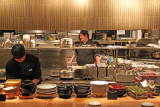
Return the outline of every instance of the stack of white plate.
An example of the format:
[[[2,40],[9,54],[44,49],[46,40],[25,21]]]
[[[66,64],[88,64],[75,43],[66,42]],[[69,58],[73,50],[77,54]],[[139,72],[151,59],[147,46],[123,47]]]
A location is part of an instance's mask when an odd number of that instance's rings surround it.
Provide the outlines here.
[[[54,97],[54,94],[55,96],[57,89],[56,91],[56,86],[58,85],[55,84],[41,84],[37,86],[37,97],[40,98],[49,98]]]

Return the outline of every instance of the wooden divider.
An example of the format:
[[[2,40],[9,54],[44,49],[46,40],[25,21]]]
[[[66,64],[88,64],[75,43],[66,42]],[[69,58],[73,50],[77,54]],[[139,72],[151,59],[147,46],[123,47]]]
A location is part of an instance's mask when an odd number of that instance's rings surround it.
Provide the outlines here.
[[[124,29],[128,30],[135,29],[160,29],[160,0],[0,0],[0,30],[76,30],[80,29],[97,30],[117,30]]]

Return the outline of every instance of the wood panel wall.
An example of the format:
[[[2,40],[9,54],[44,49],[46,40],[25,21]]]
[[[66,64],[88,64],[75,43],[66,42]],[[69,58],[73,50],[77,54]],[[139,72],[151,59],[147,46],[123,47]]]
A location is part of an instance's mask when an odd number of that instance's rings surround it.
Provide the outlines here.
[[[160,29],[160,0],[0,0],[0,30],[78,30],[82,29],[93,30],[111,30],[124,29],[128,30],[135,29]]]

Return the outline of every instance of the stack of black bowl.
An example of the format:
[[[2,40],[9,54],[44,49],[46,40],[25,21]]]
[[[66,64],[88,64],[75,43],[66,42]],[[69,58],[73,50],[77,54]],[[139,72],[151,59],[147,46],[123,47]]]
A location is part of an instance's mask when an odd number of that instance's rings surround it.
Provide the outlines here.
[[[91,94],[90,84],[75,84],[74,87],[74,91],[77,97],[83,98],[81,97],[86,97]]]
[[[70,98],[72,94],[72,84],[60,83],[62,84],[59,84],[57,88],[57,92],[60,98]]]
[[[20,86],[20,89],[19,89],[22,94],[22,96],[32,96],[32,94],[34,94],[36,90],[36,85],[30,80],[26,80],[22,82]]]
[[[158,93],[159,95],[160,91],[160,85],[156,85],[156,93]]]

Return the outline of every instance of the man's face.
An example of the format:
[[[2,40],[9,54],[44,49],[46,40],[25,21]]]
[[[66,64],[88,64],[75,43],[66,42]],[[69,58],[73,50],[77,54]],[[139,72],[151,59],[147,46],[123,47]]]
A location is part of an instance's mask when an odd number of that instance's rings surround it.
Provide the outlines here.
[[[80,39],[82,42],[86,42],[88,39],[87,35],[81,34],[80,35]]]
[[[18,59],[15,58],[16,61],[21,63],[22,62],[25,60],[26,56],[25,54],[22,58]]]

